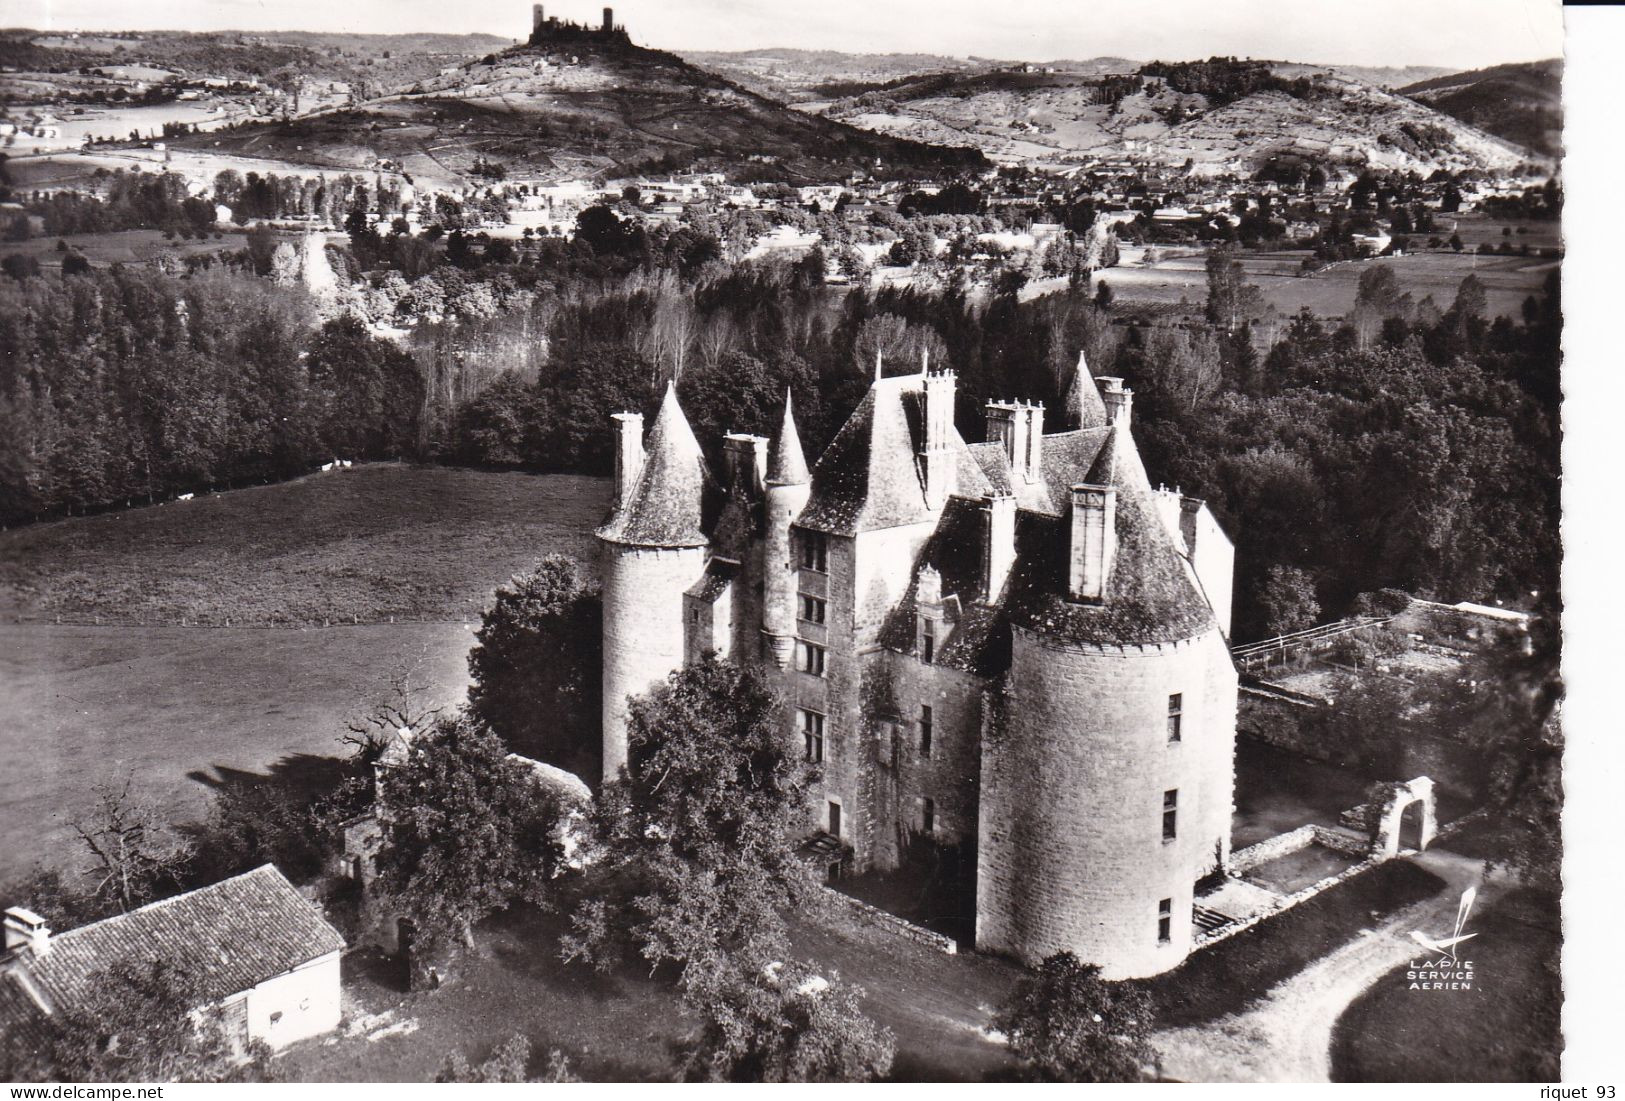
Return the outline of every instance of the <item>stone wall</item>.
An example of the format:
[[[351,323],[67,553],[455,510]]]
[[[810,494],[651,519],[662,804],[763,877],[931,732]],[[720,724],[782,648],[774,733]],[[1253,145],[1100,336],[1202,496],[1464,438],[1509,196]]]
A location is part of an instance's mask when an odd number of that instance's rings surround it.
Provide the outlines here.
[[[992,730],[983,751],[978,872],[977,945],[1034,963],[1063,948],[1101,966],[1106,978],[1152,975],[1175,967],[1190,950],[1193,884],[1227,855],[1233,800],[1235,673],[1218,630],[1186,643],[1131,648],[1085,648],[1056,642],[1017,628],[1001,729]],[[1182,694],[1184,718],[1180,742],[1168,741],[1167,715],[1169,694]],[[1178,791],[1178,827],[1173,840],[1163,838],[1164,792]],[[1159,942],[1159,902],[1169,900],[1170,940]]]
[[[835,912],[844,915],[864,925],[944,954],[957,954],[957,944],[952,938],[921,927],[827,886],[819,886],[819,901]]]
[[[614,778],[627,759],[627,697],[642,693],[683,665],[684,656],[684,592],[703,574],[707,552],[702,548],[666,549],[638,548],[607,542],[603,544],[603,774],[606,781]]]

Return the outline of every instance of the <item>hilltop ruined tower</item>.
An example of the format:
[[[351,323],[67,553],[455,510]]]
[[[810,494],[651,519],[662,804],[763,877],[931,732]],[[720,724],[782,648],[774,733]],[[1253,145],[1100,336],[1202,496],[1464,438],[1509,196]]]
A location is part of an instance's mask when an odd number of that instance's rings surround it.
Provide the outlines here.
[[[1132,437],[1132,393],[1117,379],[1091,380],[1080,359],[1079,378],[1060,417],[1078,427],[1046,433],[1044,406],[1016,401],[986,405],[986,443],[966,444],[952,420],[957,379],[948,371],[879,378],[812,469],[807,467],[789,398],[773,440],[730,432],[720,479],[713,478],[670,388],[645,447],[637,415],[616,415],[616,504],[604,528],[604,754],[606,778],[626,761],[625,698],[707,652],[764,665],[783,693],[791,735],[822,772],[807,824],[854,869],[897,867],[934,848],[963,845],[975,853],[977,946],[1033,962],[1066,948],[1115,977],[1155,974],[1177,965],[1191,949],[1194,883],[1228,860],[1237,680],[1225,643],[1233,551],[1202,502],[1150,486]]]

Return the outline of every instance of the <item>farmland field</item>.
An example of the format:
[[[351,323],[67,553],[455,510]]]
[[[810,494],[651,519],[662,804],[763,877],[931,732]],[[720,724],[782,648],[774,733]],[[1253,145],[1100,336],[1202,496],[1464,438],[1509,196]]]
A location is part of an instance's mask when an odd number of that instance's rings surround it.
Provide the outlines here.
[[[1310,277],[1299,276],[1299,266],[1307,251],[1245,253],[1241,256],[1248,280],[1259,288],[1277,318],[1291,317],[1305,307],[1320,317],[1342,317],[1353,307],[1360,278],[1372,266],[1391,266],[1402,289],[1418,301],[1430,295],[1441,310],[1449,307],[1463,278],[1473,273],[1486,285],[1488,314],[1519,318],[1523,299],[1532,294],[1540,297],[1547,274],[1559,269],[1559,259],[1535,255],[1481,256],[1471,251],[1479,242],[1528,244],[1533,251],[1558,247],[1557,228],[1553,223],[1521,223],[1529,233],[1502,238],[1500,224],[1462,219],[1458,225],[1466,248],[1460,255],[1448,250],[1425,250],[1402,256],[1338,263]],[[1180,248],[1163,250],[1177,254],[1147,267],[1133,261],[1139,251],[1126,249],[1124,264],[1098,273],[1095,280],[1105,280],[1123,304],[1177,305],[1182,299],[1199,312],[1206,299],[1205,250]]]
[[[0,881],[43,859],[58,864],[76,856],[70,822],[92,803],[91,784],[128,775],[177,822],[205,814],[212,779],[238,771],[260,773],[342,753],[343,721],[382,691],[393,672],[409,663],[437,700],[456,701],[466,688],[465,656],[481,609],[497,585],[544,553],[561,550],[591,566],[591,532],[608,495],[602,480],[381,465],[159,506],[0,533],[0,597],[11,622],[0,624],[0,808]]]

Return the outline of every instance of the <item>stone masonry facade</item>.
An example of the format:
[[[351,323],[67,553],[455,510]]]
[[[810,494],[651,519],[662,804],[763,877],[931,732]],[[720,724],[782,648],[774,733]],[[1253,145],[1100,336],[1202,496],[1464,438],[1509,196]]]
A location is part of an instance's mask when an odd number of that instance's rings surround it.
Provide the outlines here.
[[[1202,502],[1150,485],[1131,437],[1132,392],[1115,379],[1092,379],[1081,360],[1065,410],[1018,402],[988,403],[985,443],[966,444],[952,421],[955,377],[947,371],[880,377],[814,466],[807,465],[788,398],[775,439],[731,433],[713,470],[670,389],[646,438],[638,415],[617,414],[615,506],[598,534],[604,549],[604,762],[608,779],[626,762],[626,700],[706,654],[762,665],[780,688],[789,733],[821,772],[807,831],[837,842],[847,868],[892,870],[910,859],[921,843],[966,847],[975,856],[977,947],[1033,962],[1067,948],[1114,978],[1154,974],[1176,966],[1191,950],[1194,883],[1229,859],[1237,682],[1226,644],[1233,549]]]

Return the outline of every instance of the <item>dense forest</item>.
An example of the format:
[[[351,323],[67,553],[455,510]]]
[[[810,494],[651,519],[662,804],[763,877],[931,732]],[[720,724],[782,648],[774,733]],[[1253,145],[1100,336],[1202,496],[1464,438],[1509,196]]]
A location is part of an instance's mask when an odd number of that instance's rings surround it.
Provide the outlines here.
[[[7,523],[294,475],[331,460],[404,459],[601,474],[610,470],[608,412],[653,408],[667,380],[674,380],[700,438],[714,448],[725,430],[770,432],[789,388],[809,450],[821,450],[863,394],[878,354],[894,370],[915,370],[922,352],[959,374],[958,426],[968,439],[980,439],[984,400],[1021,396],[1060,405],[1081,351],[1095,374],[1122,374],[1136,391],[1136,433],[1152,477],[1208,499],[1238,544],[1239,638],[1350,608],[1361,594],[1391,588],[1454,600],[1553,596],[1557,561],[1559,307],[1556,280],[1515,319],[1485,317],[1483,288],[1469,276],[1448,308],[1401,293],[1385,269],[1371,269],[1346,324],[1300,316],[1270,348],[1253,345],[1257,293],[1220,251],[1209,267],[1208,319],[1180,323],[1115,307],[1078,279],[1069,290],[1021,303],[1011,280],[982,295],[952,277],[912,290],[831,289],[819,251],[794,261],[723,263],[718,242],[693,228],[651,240],[600,216],[572,240],[551,239],[528,255],[449,247],[409,281],[400,270],[362,280],[353,252],[333,249],[339,298],[313,299],[267,238],[243,264],[182,274],[122,268],[0,278],[0,515]],[[387,257],[400,242],[358,227],[352,247]],[[408,308],[416,315],[410,332],[389,329]]]

